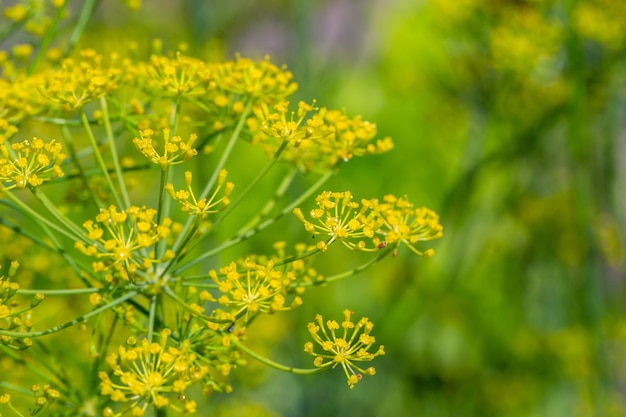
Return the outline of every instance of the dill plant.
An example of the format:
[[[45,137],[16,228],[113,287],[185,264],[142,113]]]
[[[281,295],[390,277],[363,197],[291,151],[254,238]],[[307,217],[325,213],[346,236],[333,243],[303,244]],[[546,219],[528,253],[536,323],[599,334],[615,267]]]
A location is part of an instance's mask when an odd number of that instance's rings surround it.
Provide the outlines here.
[[[375,124],[317,104],[289,101],[297,87],[289,71],[266,60],[256,61],[240,57],[224,62],[210,62],[178,52],[131,57],[116,53],[105,56],[93,49],[72,50],[84,27],[79,24],[65,50],[49,47],[57,26],[66,13],[64,1],[54,1],[44,10],[32,10],[20,4],[3,12],[15,25],[43,37],[38,45],[18,45],[2,53],[0,87],[0,226],[3,258],[12,261],[0,274],[0,409],[10,415],[49,415],[114,416],[197,412],[198,402],[193,393],[231,392],[228,375],[251,358],[286,372],[305,375],[341,368],[351,390],[363,377],[377,372],[367,363],[386,352],[373,335],[373,323],[345,308],[340,321],[324,319],[318,314],[308,327],[312,339],[303,350],[314,358],[312,367],[304,370],[275,362],[248,347],[246,329],[264,315],[294,310],[303,303],[306,288],[348,278],[404,246],[417,255],[433,255],[419,243],[443,236],[437,215],[429,209],[415,206],[404,196],[366,196],[357,200],[349,191],[324,190],[324,183],[351,159],[390,151],[393,145],[390,138],[378,138]],[[225,251],[258,235],[284,217],[303,224],[303,243],[276,239],[271,251],[225,260]],[[237,215],[236,207],[247,203],[259,185],[280,164],[289,167],[256,214],[226,238],[217,226]],[[328,247],[339,242],[350,251],[373,252],[368,263],[329,277],[317,272],[313,262],[323,262]],[[242,145],[260,149],[267,162],[244,184],[230,181],[231,171],[247,166],[235,150]],[[74,346],[73,354],[52,360],[57,344]],[[68,377],[69,360],[79,364],[81,376]],[[81,18],[89,15],[94,2],[84,2]]]

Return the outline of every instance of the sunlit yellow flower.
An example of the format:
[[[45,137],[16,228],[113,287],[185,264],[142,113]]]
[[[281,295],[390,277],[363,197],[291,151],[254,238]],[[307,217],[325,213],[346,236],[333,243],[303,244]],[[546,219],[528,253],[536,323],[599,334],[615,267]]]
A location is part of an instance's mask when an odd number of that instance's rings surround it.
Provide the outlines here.
[[[142,415],[150,404],[158,408],[169,407],[177,411],[185,411],[195,410],[196,404],[187,405],[188,401],[185,392],[190,386],[203,379],[209,370],[208,365],[199,366],[195,364],[196,355],[190,351],[187,341],[177,345],[169,343],[171,331],[167,329],[160,332],[160,343],[150,342],[145,338],[137,345],[134,338],[130,338],[126,346],[120,346],[117,352],[107,356],[106,361],[113,371],[111,376],[102,370],[99,374],[101,394],[109,397],[113,402],[126,403],[128,409],[133,410],[131,415]],[[170,399],[176,398],[183,403],[178,404]],[[115,416],[123,415],[114,413],[108,415]]]
[[[205,197],[198,199],[195,195],[191,186],[193,175],[191,171],[185,171],[185,181],[187,186],[187,190],[175,190],[173,184],[167,184],[165,188],[168,193],[173,199],[181,204],[183,212],[204,218],[209,214],[218,212],[226,208],[230,203],[229,197],[234,187],[233,182],[226,182],[227,170],[221,170],[218,177],[218,184],[212,195],[208,198]],[[224,190],[222,197],[216,200],[217,195],[223,186]]]
[[[192,146],[197,138],[197,134],[193,134],[184,142],[180,136],[170,137],[170,129],[166,127],[163,131],[164,144],[163,142],[163,154],[160,154],[155,148],[152,136],[154,132],[151,128],[140,131],[140,138],[134,138],[133,143],[140,152],[153,163],[159,165],[163,171],[170,165],[176,165],[188,160],[197,154],[197,150]]]
[[[378,356],[385,355],[384,346],[380,346],[375,353],[369,353],[370,349],[375,342],[375,338],[370,335],[374,325],[366,318],[362,318],[356,323],[352,322],[353,312],[347,309],[343,311],[344,319],[340,324],[333,320],[328,320],[325,325],[321,315],[317,315],[314,322],[308,323],[308,329],[315,343],[321,347],[323,353],[316,353],[312,342],[307,342],[304,346],[305,352],[315,357],[314,362],[315,366],[332,368],[341,365],[347,378],[347,382],[351,390],[361,380],[363,375],[376,375],[375,367],[364,369],[357,365],[356,362],[369,362]]]
[[[399,198],[393,195],[386,195],[383,199],[383,203],[379,204],[377,200],[364,200],[363,204],[368,206],[379,215],[384,224],[376,231],[381,240],[375,239],[374,243],[394,244],[401,243],[407,245],[415,254],[430,256],[434,254],[432,248],[422,252],[416,248],[415,244],[421,241],[427,241],[439,238],[443,236],[443,228],[439,222],[439,216],[433,211],[425,207],[416,208],[404,197]]]
[[[346,162],[354,157],[387,152],[393,148],[393,143],[390,138],[374,140],[377,132],[375,124],[365,121],[361,117],[349,118],[341,111],[322,108],[309,116],[310,111],[317,110],[311,105],[301,102],[297,112],[290,112],[285,101],[271,107],[264,105],[254,110],[257,121],[248,119],[248,128],[255,134],[253,142],[259,144],[269,156],[273,156],[285,140],[289,140],[292,146],[288,146],[281,155],[281,159],[291,162],[304,172],[315,171],[322,172],[335,167],[339,162]]]
[[[90,49],[82,50],[80,61],[69,58],[62,61],[61,69],[51,70],[38,74],[36,78],[38,82],[39,92],[52,103],[58,103],[69,109],[76,109],[95,99],[111,92],[118,88],[118,81],[122,75],[122,70],[114,66],[105,66],[101,55]]]
[[[297,278],[293,272],[284,273],[279,269],[274,267],[274,261],[269,261],[264,265],[258,264],[247,259],[239,263],[233,262],[219,270],[219,276],[216,270],[209,271],[209,276],[218,286],[219,291],[224,294],[217,299],[219,303],[225,306],[230,307],[233,317],[239,317],[250,314],[263,313],[274,313],[278,311],[293,309],[303,303],[300,297],[295,297],[291,303],[287,304],[286,297],[289,286]],[[240,273],[238,268],[244,269]]]
[[[173,258],[174,254],[171,250],[165,251],[163,255],[157,259],[154,250],[149,250],[170,234],[171,219],[165,218],[160,225],[153,220],[156,213],[155,209],[138,208],[136,205],[120,212],[115,206],[111,206],[107,209],[101,209],[94,221],[88,220],[83,225],[87,232],[87,238],[95,243],[87,245],[81,242],[76,242],[75,247],[85,254],[99,259],[91,265],[95,272],[107,271],[112,269],[124,280],[137,280],[141,271],[147,271],[156,263],[163,262]]]
[[[54,140],[45,143],[42,139],[34,138],[33,139],[11,144],[10,147],[5,144],[0,144],[0,183],[3,183],[3,189],[34,187],[41,185],[44,181],[49,181],[64,175],[60,165],[66,156],[62,151],[62,145]]]
[[[320,236],[329,240],[319,242],[317,246],[320,250],[326,250],[327,246],[338,240],[350,249],[367,250],[374,250],[374,248],[368,248],[363,238],[371,239],[374,235],[374,230],[360,221],[368,207],[360,205],[353,200],[353,195],[348,191],[343,192],[323,192],[316,197],[317,208],[310,211],[309,215],[313,222],[307,221],[299,207],[293,210],[294,214],[304,223],[305,229],[315,237]]]

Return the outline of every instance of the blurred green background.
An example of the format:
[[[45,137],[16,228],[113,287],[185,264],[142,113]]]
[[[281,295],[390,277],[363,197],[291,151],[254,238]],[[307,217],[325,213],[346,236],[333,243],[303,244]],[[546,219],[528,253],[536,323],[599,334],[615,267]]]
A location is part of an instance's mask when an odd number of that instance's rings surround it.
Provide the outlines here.
[[[349,161],[325,188],[340,191],[349,189],[358,199],[405,193],[417,206],[426,205],[440,214],[445,238],[433,243],[436,253],[433,258],[419,258],[406,251],[341,284],[308,291],[304,306],[295,313],[271,317],[259,324],[258,335],[270,345],[259,348],[280,362],[297,366],[311,366],[301,347],[308,339],[306,324],[318,312],[337,319],[346,306],[375,322],[374,334],[388,354],[376,361],[377,377],[367,377],[350,392],[340,371],[309,377],[296,377],[265,369],[252,381],[244,370],[237,370],[233,395],[212,397],[207,415],[258,416],[622,416],[626,415],[626,313],[625,309],[626,211],[626,3],[622,0],[313,0],[189,0],[185,1],[145,1],[140,11],[128,11],[121,2],[103,1],[81,45],[113,50],[133,39],[147,48],[153,38],[161,38],[166,48],[175,49],[182,41],[188,45],[187,54],[210,58],[241,56],[260,58],[269,54],[276,64],[288,64],[300,86],[297,99],[317,99],[320,105],[345,109],[377,123],[380,135],[393,137],[396,147],[391,153]],[[328,252],[328,264],[340,271],[357,265],[340,247]]]

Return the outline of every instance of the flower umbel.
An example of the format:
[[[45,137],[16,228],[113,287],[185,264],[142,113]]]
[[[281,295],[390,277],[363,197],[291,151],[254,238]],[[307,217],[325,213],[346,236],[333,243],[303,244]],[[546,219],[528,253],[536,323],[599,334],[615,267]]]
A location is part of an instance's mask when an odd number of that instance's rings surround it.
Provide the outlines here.
[[[156,224],[153,219],[156,214],[156,210],[133,206],[120,212],[115,206],[111,206],[107,209],[101,209],[94,221],[88,220],[82,225],[87,231],[87,238],[95,243],[88,246],[81,242],[76,242],[75,247],[85,254],[100,259],[92,264],[94,271],[99,272],[113,269],[118,276],[125,280],[135,280],[139,271],[146,271],[155,263],[170,260],[174,255],[172,251],[168,249],[158,260],[154,251],[149,251],[148,249],[169,235],[172,222],[170,218],[165,218],[161,224]],[[108,281],[112,280],[113,276],[109,274],[104,278]]]
[[[443,228],[439,222],[439,216],[433,211],[425,207],[415,208],[413,204],[409,202],[406,197],[397,197],[393,195],[386,195],[383,199],[385,203],[379,204],[376,199],[366,201],[365,199],[362,204],[367,205],[377,212],[383,221],[384,226],[377,233],[383,236],[383,241],[387,244],[403,243],[407,246],[415,253],[419,255],[432,256],[434,252],[433,248],[422,251],[418,250],[414,245],[420,241],[426,241],[436,239],[443,236]]]
[[[304,346],[305,352],[315,357],[314,364],[318,367],[335,367],[340,364],[347,378],[347,382],[351,390],[361,380],[363,375],[376,375],[375,367],[364,369],[356,365],[355,362],[364,362],[373,360],[376,356],[385,355],[384,346],[380,345],[375,353],[370,353],[369,350],[375,342],[375,338],[369,334],[375,325],[366,318],[362,318],[356,323],[352,322],[353,312],[347,309],[343,311],[344,319],[341,325],[334,320],[329,320],[324,324],[322,316],[317,314],[314,321],[308,324],[309,331],[315,343],[321,347],[324,353],[315,353],[313,342],[307,342]],[[336,333],[340,328],[344,328],[341,337]]]
[[[66,155],[62,151],[62,145],[54,140],[47,142],[35,137],[31,140],[27,140],[13,144],[9,147],[5,144],[0,144],[0,181],[5,189],[33,187],[41,185],[43,182],[52,180],[58,177],[62,177],[64,174],[60,167],[61,162],[65,159]]]
[[[244,269],[243,273],[237,270],[237,263],[233,262],[220,270],[221,278],[214,269],[209,272],[210,276],[224,295],[218,298],[218,303],[232,308],[233,319],[242,315],[261,313],[273,313],[279,311],[292,309],[302,304],[302,300],[297,295],[290,304],[286,304],[285,296],[290,283],[297,279],[293,272],[284,273],[280,270],[274,268],[274,262],[270,260],[264,265],[258,264],[247,259],[239,265]]]
[[[230,203],[229,197],[234,187],[233,182],[226,182],[227,170],[221,170],[218,177],[218,183],[216,188],[210,198],[205,197],[198,199],[193,191],[191,186],[193,177],[192,171],[185,171],[185,180],[188,190],[175,190],[173,184],[167,184],[165,189],[171,197],[182,205],[182,211],[191,215],[195,215],[204,218],[209,214],[218,212],[226,208]],[[217,194],[224,185],[224,192],[222,197],[216,200]]]
[[[162,155],[155,149],[152,137],[153,133],[153,129],[145,129],[140,132],[140,138],[134,138],[133,143],[141,153],[153,163],[158,164],[163,171],[170,165],[179,164],[190,159],[197,154],[197,150],[192,147],[197,138],[197,134],[192,134],[187,141],[183,141],[180,136],[176,136],[170,137],[170,129],[165,128],[163,131],[164,144],[162,145],[164,150]]]
[[[161,338],[160,343],[150,342],[143,338],[139,344],[131,337],[125,346],[120,346],[117,353],[110,354],[107,358],[107,362],[113,370],[113,379],[104,371],[99,372],[101,394],[110,397],[113,402],[128,403],[127,408],[135,416],[143,416],[148,405],[152,404],[157,408],[171,407],[175,410],[193,413],[197,407],[194,400],[186,400],[185,392],[187,388],[203,378],[209,370],[208,366],[195,366],[196,355],[188,350],[188,343],[184,342],[178,347],[170,345],[168,341],[171,333],[170,329],[163,329],[160,334]],[[170,403],[169,394],[174,394],[180,399],[184,399],[181,405]],[[104,416],[121,416],[126,410],[116,414],[110,407],[104,410]]]

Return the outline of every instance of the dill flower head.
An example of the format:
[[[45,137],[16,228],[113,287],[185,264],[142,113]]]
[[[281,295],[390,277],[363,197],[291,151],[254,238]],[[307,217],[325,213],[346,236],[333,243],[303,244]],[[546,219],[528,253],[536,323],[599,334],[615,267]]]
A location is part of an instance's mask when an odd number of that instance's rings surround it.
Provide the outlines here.
[[[106,361],[112,369],[112,376],[102,370],[99,374],[101,394],[109,397],[113,402],[124,403],[134,416],[143,416],[149,405],[153,405],[157,408],[169,407],[177,411],[192,413],[196,411],[196,405],[195,401],[187,399],[185,392],[190,386],[199,381],[207,374],[209,369],[207,365],[199,366],[194,364],[197,356],[190,350],[187,342],[183,342],[179,345],[172,344],[169,337],[171,333],[170,329],[165,329],[160,332],[160,343],[151,342],[143,338],[139,344],[133,337],[129,338],[126,346],[120,346],[117,352],[107,356]],[[110,407],[104,410],[104,416],[119,416]],[[174,394],[181,402],[175,403],[169,399]]]
[[[208,65],[200,60],[182,55],[181,53],[177,53],[175,58],[172,58],[160,55],[152,55],[148,63],[144,65],[140,66],[140,71],[145,73],[147,81],[143,87],[149,95],[162,96],[173,96],[200,95],[206,92],[207,84],[205,79],[199,75],[206,73]]]
[[[197,150],[192,147],[197,138],[197,134],[191,134],[185,142],[180,136],[176,136],[170,137],[170,128],[163,128],[163,154],[161,154],[155,149],[152,137],[155,132],[151,129],[145,129],[140,132],[140,138],[134,138],[133,143],[140,152],[152,163],[157,164],[164,170],[170,165],[179,164],[190,159],[197,154]]]
[[[389,138],[374,140],[377,133],[375,124],[365,121],[359,116],[350,119],[343,111],[315,108],[313,104],[299,103],[297,112],[289,112],[287,102],[280,102],[272,107],[263,105],[255,109],[256,119],[248,119],[248,127],[254,135],[253,142],[259,144],[267,155],[274,155],[285,140],[289,140],[291,145],[281,155],[281,159],[292,163],[304,172],[322,172],[335,167],[341,162],[346,162],[354,157],[387,152],[393,148],[393,141]],[[316,109],[315,113],[309,114]]]
[[[419,255],[432,256],[435,250],[430,249],[423,251],[418,250],[415,246],[416,242],[433,240],[443,236],[443,228],[439,221],[439,216],[433,211],[425,207],[415,208],[413,204],[409,202],[406,197],[397,197],[393,195],[386,195],[383,199],[383,203],[379,204],[378,200],[364,200],[363,204],[368,206],[379,215],[383,223],[377,233],[385,244],[403,244],[410,248],[413,252]],[[375,243],[380,242],[377,236]]]
[[[307,342],[304,346],[305,352],[315,357],[314,365],[321,368],[325,367],[334,368],[340,364],[347,378],[347,382],[351,390],[361,380],[363,375],[376,375],[375,367],[362,368],[355,363],[372,361],[377,356],[385,355],[384,348],[381,344],[374,354],[369,351],[375,342],[375,338],[370,334],[374,325],[368,318],[363,318],[354,324],[352,320],[353,312],[346,309],[343,313],[344,319],[340,324],[333,320],[328,320],[325,324],[321,315],[317,315],[314,322],[308,323],[308,329],[315,343],[322,349],[323,353],[316,353],[312,342]]]
[[[172,222],[170,218],[165,218],[160,225],[153,220],[157,210],[134,206],[120,212],[115,206],[111,206],[107,209],[101,209],[94,221],[88,220],[83,225],[87,232],[87,241],[94,242],[88,245],[81,241],[75,242],[75,247],[86,255],[99,259],[93,263],[92,267],[95,272],[112,271],[121,279],[136,281],[141,275],[142,271],[148,271],[154,264],[172,259],[174,255],[172,251],[168,249],[158,260],[154,251],[149,249],[170,235]],[[105,280],[112,280],[113,276],[107,275]]]
[[[317,244],[318,249],[326,251],[328,245],[338,240],[351,249],[367,250],[366,243],[361,239],[365,237],[372,238],[373,232],[370,228],[366,228],[364,223],[360,220],[367,208],[366,206],[360,207],[359,203],[355,202],[352,195],[348,190],[344,192],[323,192],[316,197],[317,209],[310,210],[309,215],[314,222],[308,222],[299,208],[293,210],[294,214],[304,223],[305,229],[315,237],[319,235],[328,237],[328,241],[322,241]]]
[[[216,300],[221,304],[230,308],[233,317],[240,317],[245,315],[247,320],[249,314],[264,313],[274,313],[278,311],[289,310],[302,304],[300,297],[295,297],[291,303],[287,304],[285,296],[289,286],[297,277],[291,272],[284,273],[275,267],[272,259],[265,264],[258,264],[247,259],[238,263],[233,262],[219,270],[219,276],[216,270],[209,271],[209,276],[218,286],[219,291],[224,294]]]
[[[62,61],[61,69],[51,70],[38,74],[37,79],[40,93],[50,102],[60,104],[67,109],[76,109],[81,107],[85,104],[118,88],[118,82],[122,74],[122,70],[114,66],[106,66],[102,64],[102,56],[91,49],[86,49],[80,52],[80,60],[69,58]]]
[[[234,187],[233,182],[226,182],[227,171],[223,169],[218,175],[218,181],[217,186],[212,195],[208,199],[207,197],[197,198],[191,186],[192,185],[193,175],[191,171],[185,171],[185,182],[187,186],[187,190],[175,190],[173,184],[167,184],[165,189],[171,197],[173,199],[182,205],[182,211],[191,215],[198,216],[203,219],[210,214],[215,213],[226,208],[230,203],[229,197]],[[217,198],[218,193],[224,186],[224,191],[221,198]]]
[[[34,187],[41,185],[43,182],[52,180],[58,177],[62,177],[64,174],[60,167],[61,162],[65,159],[66,155],[62,151],[62,145],[54,140],[47,142],[35,137],[31,140],[27,140],[9,145],[4,144],[0,144],[0,183],[3,183],[3,189]]]
[[[426,207],[416,208],[404,197],[399,198],[392,195],[385,196],[382,203],[377,199],[361,200],[361,204],[354,201],[351,192],[332,192],[326,191],[316,197],[317,208],[310,210],[308,221],[300,208],[296,208],[292,211],[304,225],[306,231],[315,236],[320,235],[328,239],[318,243],[316,247],[324,252],[332,242],[340,241],[350,249],[370,251],[381,249],[389,245],[396,246],[400,244],[407,245],[415,254],[430,256],[435,252],[431,249],[421,251],[414,245],[419,242],[436,239],[443,236],[443,228],[440,224],[438,215]],[[365,241],[371,242],[370,247]]]
[[[213,66],[211,71],[206,75],[209,79],[211,85],[227,96],[235,95],[241,97],[249,97],[259,101],[272,103],[282,100],[294,93],[297,89],[297,84],[292,81],[293,75],[283,67],[279,68],[267,59],[258,62],[250,59],[238,57],[233,61],[228,61]]]

